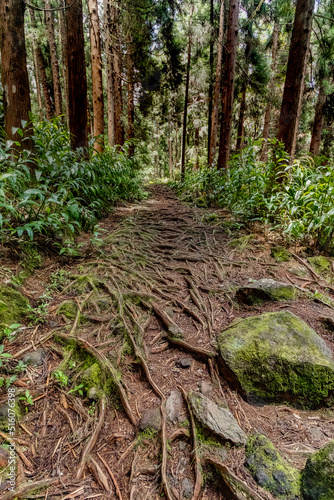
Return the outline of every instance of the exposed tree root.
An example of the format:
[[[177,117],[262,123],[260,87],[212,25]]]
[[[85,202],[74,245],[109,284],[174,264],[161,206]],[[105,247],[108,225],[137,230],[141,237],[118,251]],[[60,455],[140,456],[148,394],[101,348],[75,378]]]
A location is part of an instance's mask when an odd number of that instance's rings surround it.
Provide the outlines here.
[[[164,399],[161,404],[162,429],[161,433],[162,445],[162,455],[161,474],[162,488],[166,496],[166,500],[175,500],[171,492],[167,477],[167,460],[168,450],[167,445],[166,422],[166,404]]]
[[[6,493],[2,496],[2,500],[14,500],[15,498],[20,499],[18,498],[23,498],[30,492],[36,489],[37,490],[60,484],[61,482],[60,478],[50,478],[44,479],[39,481],[31,482],[21,485],[21,487],[14,492],[10,491]],[[65,481],[64,477],[61,481]]]

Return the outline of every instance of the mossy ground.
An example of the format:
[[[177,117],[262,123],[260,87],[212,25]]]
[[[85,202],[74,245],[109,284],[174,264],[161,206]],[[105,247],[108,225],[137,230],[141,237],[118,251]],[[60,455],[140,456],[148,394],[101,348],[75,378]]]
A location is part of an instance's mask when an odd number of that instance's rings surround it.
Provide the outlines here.
[[[330,269],[330,263],[328,259],[326,257],[322,256],[316,256],[312,257],[308,257],[308,261],[316,272],[320,274],[325,273]]]
[[[15,323],[20,323],[27,314],[29,310],[29,303],[28,299],[23,296],[19,291],[8,285],[0,286],[0,324],[5,325],[9,325]],[[0,337],[1,339],[1,332]]]
[[[292,256],[290,252],[284,247],[281,246],[271,247],[271,257],[275,259],[276,262],[286,262],[290,260]]]

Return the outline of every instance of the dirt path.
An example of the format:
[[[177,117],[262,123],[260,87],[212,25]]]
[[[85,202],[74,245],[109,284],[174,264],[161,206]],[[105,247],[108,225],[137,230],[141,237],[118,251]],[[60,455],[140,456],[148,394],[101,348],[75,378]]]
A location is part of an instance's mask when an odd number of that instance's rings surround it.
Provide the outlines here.
[[[240,307],[234,299],[235,287],[266,276],[313,290],[324,290],[310,275],[308,282],[288,272],[291,262],[277,265],[271,257],[267,234],[257,233],[253,239],[234,231],[228,212],[196,209],[179,202],[171,191],[162,187],[154,187],[148,201],[123,209],[124,218],[104,238],[104,243],[93,256],[70,266],[71,275],[50,303],[48,323],[19,336],[5,348],[13,354],[39,347],[39,340],[44,339],[43,346],[46,355],[42,365],[29,367],[16,384],[18,392],[28,387],[35,400],[16,431],[23,449],[18,468],[21,482],[61,477],[61,483],[42,490],[25,492],[21,498],[79,498],[151,500],[160,498],[162,489],[166,497],[183,499],[190,495],[196,482],[196,456],[193,452],[191,416],[184,400],[175,423],[167,419],[165,403],[172,391],[201,391],[226,404],[247,434],[257,431],[267,435],[287,460],[301,468],[309,453],[324,445],[333,435],[334,421],[329,411],[305,412],[282,406],[253,407],[232,391],[218,374],[214,353],[216,335],[234,319],[286,307],[300,316],[319,332],[333,349],[332,338],[324,328],[320,318],[325,315],[334,318],[333,311],[324,304],[300,298],[291,304],[271,303],[262,307]],[[257,486],[244,466],[244,448],[229,447],[227,462],[228,469],[264,499],[273,498]],[[235,498],[208,466],[203,469],[204,482],[201,498],[211,500]],[[162,412],[162,431],[137,430],[143,416],[157,420]],[[51,274],[35,273],[25,284],[26,293],[32,295],[37,280]],[[108,397],[100,396],[103,387],[109,391]],[[4,391],[0,402],[5,403],[6,395]],[[110,220],[103,223],[110,230]],[[66,385],[61,374],[68,376]],[[57,369],[58,379],[51,375]]]

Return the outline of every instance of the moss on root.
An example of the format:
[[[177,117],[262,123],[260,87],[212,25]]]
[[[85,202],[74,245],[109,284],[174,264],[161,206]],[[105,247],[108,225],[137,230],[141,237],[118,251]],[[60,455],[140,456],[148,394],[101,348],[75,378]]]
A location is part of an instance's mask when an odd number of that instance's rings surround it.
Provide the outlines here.
[[[29,311],[29,301],[17,290],[10,286],[5,285],[0,287],[0,324],[9,325],[15,323],[19,323]]]

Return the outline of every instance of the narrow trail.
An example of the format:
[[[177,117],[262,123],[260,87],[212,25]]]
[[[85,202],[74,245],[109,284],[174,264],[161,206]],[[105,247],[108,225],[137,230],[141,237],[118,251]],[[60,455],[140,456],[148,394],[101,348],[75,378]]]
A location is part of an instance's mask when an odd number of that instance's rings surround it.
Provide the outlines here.
[[[7,349],[17,360],[26,352],[42,347],[46,355],[42,365],[30,367],[17,390],[29,389],[34,398],[34,405],[24,417],[17,431],[24,449],[19,457],[20,482],[61,478],[59,483],[41,491],[26,491],[20,498],[79,498],[150,500],[161,498],[161,491],[168,499],[199,498],[210,500],[245,498],[235,496],[225,482],[213,474],[213,468],[202,457],[186,399],[188,392],[200,391],[228,407],[246,434],[256,431],[267,434],[286,458],[302,468],[309,452],[318,449],[334,431],[333,419],[322,412],[311,412],[292,410],[284,406],[252,406],[230,389],[219,373],[216,352],[216,335],[236,318],[287,307],[325,334],[319,318],[325,314],[334,318],[333,311],[324,305],[300,298],[291,304],[269,303],[259,307],[240,307],[234,299],[235,288],[251,280],[267,277],[287,282],[293,280],[302,288],[306,282],[288,275],[286,264],[277,265],[271,258],[267,235],[258,232],[252,239],[231,231],[231,218],[227,212],[196,209],[181,203],[169,189],[155,185],[148,200],[123,209],[124,216],[107,236],[95,255],[71,266],[71,276],[67,283],[54,297],[49,306],[49,324],[17,338]],[[248,498],[273,499],[271,495],[258,487],[244,466],[244,449],[230,446],[224,459],[227,470],[253,493]],[[173,406],[176,416],[170,420],[170,404],[165,404],[173,391],[180,391],[184,399]],[[55,370],[68,375],[67,385],[59,383],[52,374]],[[34,286],[35,274],[24,286],[28,293]],[[157,431],[143,430],[146,421],[157,427]],[[313,427],[319,429],[320,437],[310,431]],[[311,277],[307,284],[311,290],[314,285]],[[202,461],[203,473],[198,465]]]

